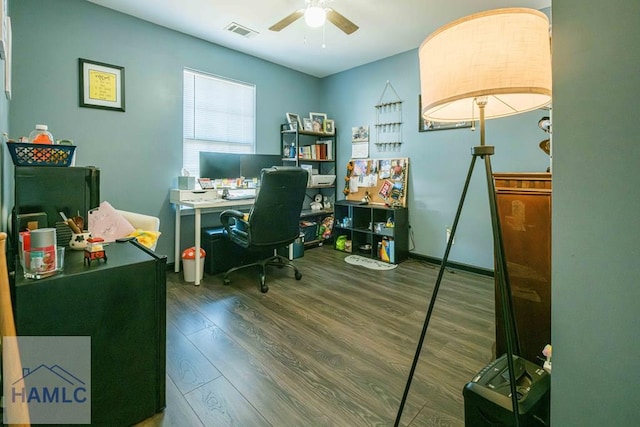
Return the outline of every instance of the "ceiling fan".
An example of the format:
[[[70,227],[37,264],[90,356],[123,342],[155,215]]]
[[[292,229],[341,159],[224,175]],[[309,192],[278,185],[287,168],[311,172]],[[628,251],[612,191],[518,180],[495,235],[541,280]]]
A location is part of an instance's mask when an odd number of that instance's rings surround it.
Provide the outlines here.
[[[320,27],[328,20],[341,30],[347,34],[351,34],[360,28],[341,14],[331,8],[325,7],[325,3],[331,0],[305,0],[306,8],[300,9],[292,13],[268,28],[272,31],[280,31],[300,18],[304,16],[306,24],[312,27]]]

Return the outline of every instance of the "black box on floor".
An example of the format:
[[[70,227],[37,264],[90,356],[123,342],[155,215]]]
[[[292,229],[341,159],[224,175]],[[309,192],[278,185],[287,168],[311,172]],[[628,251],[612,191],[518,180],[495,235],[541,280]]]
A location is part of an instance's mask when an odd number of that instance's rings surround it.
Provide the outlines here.
[[[228,269],[253,262],[271,255],[272,251],[267,250],[255,251],[249,251],[235,244],[228,239],[225,228],[223,226],[203,228],[201,231],[201,246],[206,252],[204,268],[206,274],[211,275],[227,271]]]
[[[512,409],[511,393],[508,368],[506,355],[502,355],[479,372],[463,389],[466,427],[482,427],[511,426],[515,425],[514,416]],[[514,366],[517,379],[516,385],[519,397],[519,426],[524,427],[532,427],[549,426],[550,386],[550,375],[539,366],[519,357],[514,355]]]
[[[304,242],[313,242],[317,240],[318,226],[317,222],[307,221],[300,221],[300,231],[304,236]]]
[[[277,252],[280,255],[286,257],[290,260],[296,259],[304,256],[304,235],[305,234],[301,233],[299,238],[292,243],[284,247],[278,249]]]
[[[211,275],[226,271],[231,268],[241,265],[241,260],[243,253],[243,249],[229,240],[226,235],[226,230],[222,227],[212,227],[201,229],[201,246],[206,252],[204,269],[207,275]]]

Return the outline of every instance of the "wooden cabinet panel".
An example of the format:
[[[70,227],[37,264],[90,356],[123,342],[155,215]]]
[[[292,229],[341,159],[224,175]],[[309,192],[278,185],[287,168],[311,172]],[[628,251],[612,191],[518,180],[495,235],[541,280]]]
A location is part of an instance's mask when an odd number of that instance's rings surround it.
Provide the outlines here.
[[[166,355],[166,259],[131,242],[110,244],[107,249],[108,262],[94,262],[88,267],[83,260],[84,251],[66,251],[64,273],[38,280],[25,279],[20,268],[15,274],[15,313],[17,334],[24,336],[91,336],[91,420],[93,425],[133,425],[159,412],[165,407]]]
[[[546,173],[501,174],[494,174],[497,196],[498,212],[500,219],[517,327],[521,348],[521,355],[529,361],[537,362],[545,345],[551,343],[551,179],[551,175]],[[504,336],[504,323],[499,309],[501,302],[496,290],[496,355],[499,356],[507,351]]]

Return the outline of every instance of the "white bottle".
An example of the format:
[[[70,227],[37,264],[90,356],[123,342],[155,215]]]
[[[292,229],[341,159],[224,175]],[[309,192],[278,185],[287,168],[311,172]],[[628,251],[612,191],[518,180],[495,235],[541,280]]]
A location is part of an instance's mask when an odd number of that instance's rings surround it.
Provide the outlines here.
[[[48,130],[48,125],[37,124],[35,130],[30,133],[28,139],[29,143],[48,144],[53,144],[54,140],[52,134]]]

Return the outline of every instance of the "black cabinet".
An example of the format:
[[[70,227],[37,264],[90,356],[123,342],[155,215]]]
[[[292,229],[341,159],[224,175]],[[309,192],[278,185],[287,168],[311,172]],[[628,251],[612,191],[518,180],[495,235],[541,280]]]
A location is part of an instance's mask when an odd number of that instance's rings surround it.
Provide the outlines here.
[[[55,228],[57,223],[63,221],[60,214],[62,212],[69,217],[80,215],[88,219],[88,211],[100,205],[100,170],[95,167],[54,167],[32,166],[14,166],[15,192],[14,209],[12,217],[12,230],[20,231],[27,226],[25,216],[36,213],[42,214],[44,218],[40,228],[45,227]],[[18,233],[13,233],[12,237],[10,259],[12,254],[16,253],[18,241]]]
[[[106,247],[107,261],[95,261],[89,266],[84,263],[84,251],[66,251],[64,272],[41,280],[28,280],[23,278],[21,268],[17,269],[15,283],[15,313],[17,334],[23,336],[91,336],[91,391],[92,425],[133,425],[163,409],[165,404],[166,326],[166,257],[157,255],[134,242],[112,243]]]
[[[360,205],[342,201],[335,203],[335,219],[333,236],[336,249],[343,250],[341,241],[347,240],[346,250],[365,256],[393,263],[398,263],[408,258],[409,251],[408,226],[408,209],[403,207],[394,208],[378,205],[364,204]],[[386,248],[388,260],[380,255],[380,250]]]

